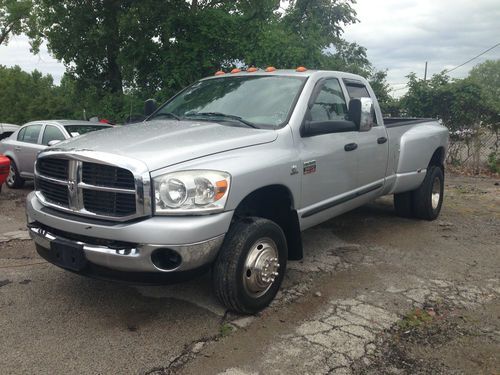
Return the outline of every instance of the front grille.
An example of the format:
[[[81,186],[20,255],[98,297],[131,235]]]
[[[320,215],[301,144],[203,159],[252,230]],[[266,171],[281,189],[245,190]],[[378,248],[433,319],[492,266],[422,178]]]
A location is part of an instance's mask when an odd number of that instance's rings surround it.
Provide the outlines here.
[[[68,178],[69,160],[65,159],[47,158],[42,158],[37,161],[37,170],[39,174],[45,176],[62,180],[67,180]]]
[[[136,192],[136,182],[134,174],[129,170],[114,166],[72,159],[45,157],[38,158],[35,179],[36,187],[40,195],[46,202],[76,214],[85,215],[93,214],[100,218],[114,220],[126,220],[143,214],[144,208],[141,204],[139,208],[136,203],[139,198],[143,199],[142,195],[138,196]],[[55,184],[52,179],[57,179],[65,184]],[[145,172],[141,171],[141,175]],[[142,185],[142,181],[138,180]]]
[[[38,190],[42,193],[46,200],[52,203],[65,207],[69,207],[69,203],[68,188],[66,185],[61,185],[41,179],[38,179],[36,183]]]
[[[124,216],[133,215],[136,211],[135,194],[108,192],[84,189],[83,194],[84,207],[88,211],[103,215],[112,216]]]
[[[125,169],[111,166],[94,163],[84,162],[82,168],[82,181],[87,184],[99,186],[128,189],[135,189],[135,184],[134,177],[131,172]]]

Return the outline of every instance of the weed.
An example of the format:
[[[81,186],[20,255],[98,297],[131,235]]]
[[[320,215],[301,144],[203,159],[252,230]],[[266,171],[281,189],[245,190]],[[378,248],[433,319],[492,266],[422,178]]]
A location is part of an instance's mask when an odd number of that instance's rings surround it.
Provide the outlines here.
[[[233,326],[227,323],[224,323],[220,328],[220,333],[222,337],[228,336],[233,330]]]
[[[410,312],[406,315],[404,317],[398,324],[401,330],[406,330],[415,328],[432,321],[433,317],[425,310],[417,308]]]

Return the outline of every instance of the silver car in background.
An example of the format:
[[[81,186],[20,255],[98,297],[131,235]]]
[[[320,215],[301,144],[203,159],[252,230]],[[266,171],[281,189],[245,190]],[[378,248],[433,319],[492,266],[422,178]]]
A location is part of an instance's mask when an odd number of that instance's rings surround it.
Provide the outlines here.
[[[105,124],[71,120],[47,120],[43,121],[34,121],[17,128],[9,137],[0,141],[0,154],[3,154],[11,160],[10,167],[10,172],[8,177],[6,183],[9,188],[18,188],[23,186],[26,179],[33,179],[34,173],[34,164],[38,153],[46,148],[64,140],[82,135],[87,133],[112,127],[112,126]]]

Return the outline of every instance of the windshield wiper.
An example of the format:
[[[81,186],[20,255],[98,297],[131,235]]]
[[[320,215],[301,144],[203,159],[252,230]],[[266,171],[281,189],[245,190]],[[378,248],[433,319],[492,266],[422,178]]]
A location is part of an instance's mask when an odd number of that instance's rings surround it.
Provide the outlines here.
[[[219,118],[224,119],[235,120],[243,124],[256,129],[259,129],[259,127],[253,123],[243,119],[242,117],[235,115],[226,114],[219,112],[199,112],[195,113],[189,113],[185,114],[185,117],[194,117],[198,116],[205,117]]]
[[[179,116],[178,116],[173,113],[169,112],[160,112],[153,115],[153,116],[148,119],[148,121],[152,119],[158,117],[160,117],[164,116],[173,118],[179,121],[181,120]]]

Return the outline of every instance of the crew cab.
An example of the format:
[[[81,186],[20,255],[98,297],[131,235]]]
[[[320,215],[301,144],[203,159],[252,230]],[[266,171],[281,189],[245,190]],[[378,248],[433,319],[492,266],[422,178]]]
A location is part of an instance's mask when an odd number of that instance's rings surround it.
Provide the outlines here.
[[[105,130],[62,142],[40,153],[35,168],[35,191],[27,197],[28,228],[40,255],[55,265],[85,275],[131,282],[159,282],[211,268],[214,290],[220,301],[231,310],[243,313],[255,313],[270,303],[280,287],[288,261],[304,257],[300,232],[384,195],[393,194],[396,212],[402,216],[431,221],[438,216],[443,202],[444,170],[443,162],[448,142],[448,130],[433,119],[384,119],[372,88],[362,76],[332,71],[257,69],[247,71],[219,72],[186,88],[156,110],[148,103],[148,119],[142,123]]]

